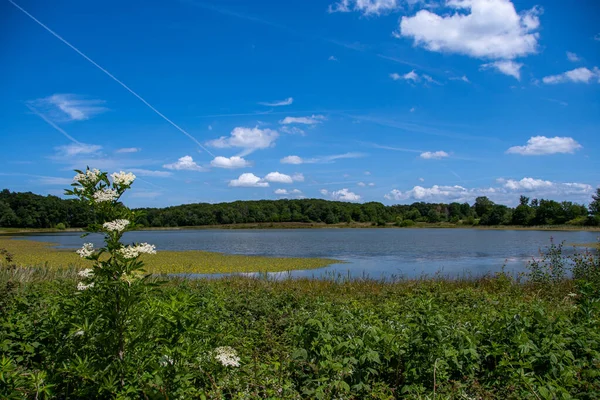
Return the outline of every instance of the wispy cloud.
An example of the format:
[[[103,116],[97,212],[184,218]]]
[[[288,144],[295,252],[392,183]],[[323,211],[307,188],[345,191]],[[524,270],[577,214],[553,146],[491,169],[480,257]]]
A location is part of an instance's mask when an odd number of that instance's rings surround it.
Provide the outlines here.
[[[327,119],[322,115],[314,115],[314,114],[308,117],[286,117],[278,123],[285,125],[290,124],[297,124],[314,125],[322,122]]]
[[[333,161],[341,159],[358,158],[364,157],[367,155],[363,153],[353,152],[347,152],[349,153],[338,154],[334,155],[322,156],[310,158],[304,158],[294,155],[286,156],[279,161],[283,164],[297,164],[295,165],[304,164],[327,163],[335,162]]]
[[[425,74],[420,75],[413,70],[409,72],[402,75],[395,73],[390,74],[390,78],[396,81],[401,80],[409,81],[413,83],[420,82],[418,81],[424,80],[425,82],[434,84],[438,85],[442,85],[442,84],[429,75]]]
[[[261,105],[274,107],[291,105],[293,102],[293,98],[291,97],[289,97],[283,100],[271,102],[260,102]]]
[[[102,146],[98,145],[79,143],[74,143],[67,145],[55,147],[55,148],[61,156],[70,157],[81,155],[86,155],[95,154],[99,152],[102,148]]]
[[[141,151],[141,148],[131,147],[127,147],[129,148],[120,148],[115,151],[117,153],[135,153]]]
[[[483,70],[488,69],[494,69],[503,74],[514,77],[515,79],[520,80],[521,76],[520,70],[523,64],[510,60],[500,60],[493,62],[480,65],[482,66],[479,68]]]
[[[572,62],[577,62],[581,61],[581,57],[580,57],[575,53],[568,51],[567,50],[566,55],[568,60]]]
[[[172,176],[172,173],[168,171],[152,170],[137,168],[128,168],[128,171],[132,172],[139,176],[156,177],[168,177]]]
[[[217,148],[231,148],[231,147],[243,149],[242,153],[238,155],[242,157],[249,154],[258,149],[265,149],[273,146],[279,135],[277,131],[269,129],[261,129],[257,126],[253,128],[247,127],[237,127],[233,129],[228,137],[224,136],[210,141],[206,143],[209,146]]]
[[[583,67],[561,73],[563,74],[547,76],[542,79],[543,82],[547,84],[572,83],[583,83],[587,84],[595,82],[600,84],[600,69],[597,67],[595,67],[591,70],[587,68]]]
[[[103,100],[89,99],[76,94],[55,94],[48,97],[29,101],[28,103],[36,109],[43,113],[50,119],[58,122],[77,121],[87,120],[96,115],[109,110],[102,106],[105,102]]]
[[[196,139],[190,134],[172,121],[154,107],[146,100],[109,72],[65,39],[52,30],[12,0],[9,0],[9,2],[51,34],[89,62],[125,89],[143,103],[150,109],[159,116],[190,139],[209,154],[214,157],[215,156]]]

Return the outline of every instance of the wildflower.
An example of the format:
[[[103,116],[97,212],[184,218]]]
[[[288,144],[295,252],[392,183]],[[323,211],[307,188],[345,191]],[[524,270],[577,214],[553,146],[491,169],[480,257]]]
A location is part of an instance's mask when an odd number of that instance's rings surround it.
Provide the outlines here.
[[[76,253],[80,255],[81,258],[87,258],[93,255],[94,251],[93,244],[91,243],[84,243],[82,248],[76,251]]]
[[[121,185],[128,186],[132,184],[136,177],[134,174],[130,173],[125,173],[124,171],[120,171],[119,173],[114,172],[116,173],[111,174],[111,176],[115,185]]]
[[[160,358],[159,363],[162,367],[166,367],[168,365],[172,365],[174,364],[174,360],[169,356],[168,355],[164,355]]]
[[[85,184],[89,183],[93,184],[97,183],[98,180],[101,173],[102,172],[97,169],[89,170],[89,169],[84,173],[80,173],[76,174],[73,180],[80,183],[81,184]]]
[[[117,219],[117,220],[109,222],[105,222],[102,227],[108,231],[113,231],[120,232],[124,230],[130,223],[130,221],[125,219]]]
[[[116,190],[112,189],[103,189],[95,192],[93,196],[96,202],[98,203],[106,201],[113,201],[117,199],[118,198],[118,194]]]
[[[143,272],[139,271],[134,271],[129,274],[125,273],[121,274],[120,280],[124,281],[130,285],[134,282],[140,279],[144,276]]]
[[[78,330],[80,331],[75,331],[77,332],[73,333],[73,336],[82,336],[84,335],[84,331],[82,330]]]
[[[91,278],[94,276],[93,269],[88,269],[90,268],[79,271],[78,274],[79,276],[85,278]]]
[[[82,291],[86,290],[90,288],[94,287],[94,282],[91,283],[86,285],[82,282],[79,282],[77,285],[77,290]]]
[[[240,359],[237,355],[236,351],[231,347],[225,346],[223,347],[219,347],[215,349],[215,359],[220,362],[224,366],[240,367]]]
[[[156,254],[155,246],[147,243],[142,243],[134,246],[127,246],[120,249],[119,252],[124,258],[129,259],[135,258],[142,254]]]
[[[575,297],[578,295],[575,293],[568,293],[567,296],[571,297]]]

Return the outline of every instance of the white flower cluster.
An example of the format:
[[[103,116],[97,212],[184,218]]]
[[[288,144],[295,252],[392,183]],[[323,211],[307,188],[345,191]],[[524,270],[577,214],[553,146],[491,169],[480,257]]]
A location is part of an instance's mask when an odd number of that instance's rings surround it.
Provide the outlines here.
[[[136,177],[133,173],[126,173],[123,171],[119,171],[121,172],[116,172],[112,174],[111,175],[114,184],[119,185],[123,185],[128,186],[132,184]]]
[[[156,249],[155,245],[153,245],[146,243],[142,243],[132,246],[127,246],[120,249],[119,252],[124,258],[129,259],[135,258],[142,254],[156,254]]]
[[[84,243],[82,248],[76,251],[76,253],[80,255],[81,258],[86,258],[91,256],[94,252],[94,247],[92,243]]]
[[[95,192],[93,196],[96,202],[98,203],[106,201],[113,201],[117,199],[118,198],[118,194],[116,190],[112,189],[103,189]]]
[[[173,365],[174,364],[174,360],[169,356],[167,355],[163,355],[159,360],[159,364],[163,367],[165,367],[169,365]]]
[[[109,222],[105,222],[102,227],[108,231],[113,231],[120,232],[124,230],[130,223],[130,221],[125,219],[119,219]]]
[[[88,168],[84,174],[80,173],[76,174],[73,180],[82,184],[92,183],[93,184],[97,183],[101,173],[101,171],[97,169],[89,170]]]
[[[223,366],[240,367],[240,359],[237,355],[236,351],[232,347],[226,346],[222,346],[224,347],[219,347],[215,349],[215,359],[220,362]]]
[[[78,275],[83,278],[91,278],[94,276],[93,269],[87,268],[89,269],[85,269],[78,272]]]
[[[94,287],[94,282],[87,284],[87,285],[82,282],[79,282],[77,285],[77,290],[82,291],[86,290],[90,288]]]

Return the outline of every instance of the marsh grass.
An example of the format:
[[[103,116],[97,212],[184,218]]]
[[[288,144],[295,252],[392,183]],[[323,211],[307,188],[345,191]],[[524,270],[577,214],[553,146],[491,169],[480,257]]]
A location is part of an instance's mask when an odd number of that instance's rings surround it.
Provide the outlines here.
[[[154,255],[141,257],[145,264],[147,272],[164,274],[171,273],[197,273],[201,274],[224,273],[276,272],[295,270],[315,269],[342,262],[332,259],[310,258],[285,258],[236,255],[229,255],[218,253],[191,250],[193,251],[161,251]],[[14,240],[8,237],[1,237],[0,242],[0,248],[4,248],[14,255],[14,262],[20,266],[27,266],[46,267],[52,269],[81,269],[88,268],[92,265],[91,261],[81,258],[72,250],[56,249],[52,243],[23,240]],[[4,261],[0,259],[0,266]]]

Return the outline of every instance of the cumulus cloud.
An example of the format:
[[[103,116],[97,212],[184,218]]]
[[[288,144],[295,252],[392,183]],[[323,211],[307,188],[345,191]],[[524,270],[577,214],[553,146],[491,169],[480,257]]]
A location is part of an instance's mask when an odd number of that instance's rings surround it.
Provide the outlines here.
[[[581,61],[581,58],[575,53],[567,51],[566,54],[568,60],[572,62],[577,62]]]
[[[431,152],[427,151],[420,154],[420,157],[424,159],[440,159],[449,157],[448,153],[444,151],[439,151]]]
[[[342,0],[329,6],[328,10],[330,13],[355,11],[363,13],[365,15],[378,15],[396,10],[400,7],[399,0]]]
[[[296,173],[292,175],[292,180],[298,182],[304,182],[305,179],[303,174],[301,173]]]
[[[252,164],[251,162],[246,160],[242,157],[236,156],[229,157],[229,158],[221,156],[217,156],[210,163],[213,167],[230,169],[243,168],[251,166]]]
[[[259,104],[267,106],[275,107],[280,106],[284,106],[291,105],[293,102],[293,98],[291,97],[289,97],[283,100],[271,102],[260,102]]]
[[[292,177],[288,175],[277,172],[271,172],[264,177],[264,181],[275,183],[292,183],[293,181]]]
[[[347,153],[327,156],[322,156],[311,158],[304,158],[294,155],[286,156],[279,161],[283,164],[303,164],[326,163],[330,163],[336,160],[340,159],[355,158],[359,158],[365,155],[361,153],[352,152]]]
[[[48,117],[56,121],[80,121],[89,119],[96,115],[107,111],[107,108],[103,107],[104,101],[95,99],[88,99],[82,96],[74,94],[55,94],[49,97],[33,100],[28,103],[43,112]]]
[[[229,182],[229,186],[234,187],[268,187],[269,183],[264,181],[260,178],[252,173],[243,173],[236,179],[234,179]]]
[[[367,186],[366,185],[366,183],[362,182],[358,182],[357,185],[363,187]]]
[[[313,115],[309,117],[286,117],[278,123],[285,125],[290,124],[297,124],[314,125],[320,123],[327,119],[322,115]]]
[[[595,190],[591,185],[583,183],[565,183],[548,181],[529,177],[525,177],[520,180],[508,179],[499,179],[500,186],[477,188],[468,188],[457,185],[453,186],[435,185],[430,187],[416,186],[409,190],[405,191],[394,189],[384,196],[385,199],[393,201],[403,201],[410,202],[415,201],[438,202],[473,202],[478,196],[485,196],[496,202],[504,204],[514,204],[520,194],[524,193],[539,198],[550,198],[562,200],[566,198],[571,198],[576,201],[587,202]]]
[[[302,192],[298,189],[289,190],[289,191],[286,189],[276,189],[274,192],[275,194],[280,195],[284,195],[286,196],[291,195],[298,196],[302,194]]]
[[[420,10],[413,17],[403,16],[396,36],[413,38],[415,45],[422,46],[431,51],[439,52],[458,53],[477,58],[504,59],[512,59],[537,52],[539,34],[537,32],[540,25],[539,16],[541,10],[537,7],[518,13],[510,0],[448,0],[445,6],[457,10],[452,14],[445,14],[439,15],[427,10]]]
[[[572,154],[577,150],[583,147],[571,137],[556,137],[550,138],[543,136],[536,136],[530,138],[524,146],[516,146],[510,147],[506,152],[510,154],[531,155],[545,155],[561,153],[566,154]]]
[[[329,191],[325,189],[321,189],[320,192],[322,195],[327,196],[334,200],[352,202],[356,202],[361,200],[361,196],[352,192],[348,188],[344,188],[336,191]]]
[[[174,163],[168,164],[163,165],[164,168],[174,170],[185,170],[203,172],[207,170],[196,163],[191,156],[187,155],[180,158]]]
[[[252,128],[244,127],[235,127],[228,137],[223,136],[217,139],[207,142],[207,145],[217,148],[226,148],[235,147],[245,149],[240,156],[247,155],[258,149],[264,149],[273,146],[279,135],[277,131],[269,129],[260,129],[257,127]]]
[[[584,83],[588,84],[593,82],[600,83],[600,69],[594,66],[592,70],[582,67],[565,72],[561,74],[548,76],[544,77],[542,81],[547,84],[571,83]]]
[[[501,60],[493,62],[484,64],[481,67],[481,69],[488,69],[492,68],[503,74],[514,77],[515,79],[520,80],[521,76],[520,74],[520,70],[523,64],[510,60]]]

